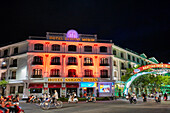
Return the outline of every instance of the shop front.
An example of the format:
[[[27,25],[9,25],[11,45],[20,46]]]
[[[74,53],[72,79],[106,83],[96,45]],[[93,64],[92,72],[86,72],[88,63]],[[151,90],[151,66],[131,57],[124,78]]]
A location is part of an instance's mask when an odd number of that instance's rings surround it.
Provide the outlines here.
[[[29,86],[29,90],[31,95],[41,95],[43,92],[43,88],[44,84],[42,83],[37,84],[39,83],[30,83]]]
[[[95,94],[96,97],[96,91],[97,83],[95,82],[81,82],[80,85],[80,97],[86,97],[88,93],[89,94],[91,95],[94,94]]]
[[[48,86],[50,95],[54,95],[54,90],[56,90],[58,94],[59,97],[61,97],[61,92],[60,94],[61,90],[61,83],[49,83]]]
[[[70,93],[71,93],[75,92],[77,96],[79,91],[78,89],[79,87],[79,83],[66,83],[66,95],[67,93],[66,97],[69,97]]]

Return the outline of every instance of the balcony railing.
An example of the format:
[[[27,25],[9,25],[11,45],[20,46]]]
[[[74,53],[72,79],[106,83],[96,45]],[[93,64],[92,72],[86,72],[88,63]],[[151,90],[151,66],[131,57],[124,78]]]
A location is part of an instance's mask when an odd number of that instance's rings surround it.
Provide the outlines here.
[[[43,65],[43,62],[32,62],[32,65]]]
[[[92,75],[84,75],[84,77],[95,77]]]
[[[51,62],[51,65],[61,65],[61,63],[59,62]]]
[[[108,62],[107,64],[100,64],[100,66],[109,66]]]
[[[70,62],[66,65],[78,65],[78,63],[76,62]]]
[[[31,78],[42,78],[42,75],[32,75]]]
[[[78,77],[78,75],[69,75],[66,77]]]
[[[50,75],[50,77],[60,77],[60,75]]]
[[[92,63],[84,63],[84,66],[94,66],[94,64]]]
[[[17,67],[17,64],[11,64],[10,67]]]
[[[100,75],[101,78],[109,78],[109,76],[107,75]]]

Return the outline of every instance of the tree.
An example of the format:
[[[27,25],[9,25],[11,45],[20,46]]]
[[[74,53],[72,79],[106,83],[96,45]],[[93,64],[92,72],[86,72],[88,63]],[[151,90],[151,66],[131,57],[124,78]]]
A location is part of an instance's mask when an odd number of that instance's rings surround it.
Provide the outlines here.
[[[8,85],[8,81],[4,80],[1,80],[0,83],[0,85],[2,89],[2,96],[4,96],[4,91],[6,88],[7,83]]]

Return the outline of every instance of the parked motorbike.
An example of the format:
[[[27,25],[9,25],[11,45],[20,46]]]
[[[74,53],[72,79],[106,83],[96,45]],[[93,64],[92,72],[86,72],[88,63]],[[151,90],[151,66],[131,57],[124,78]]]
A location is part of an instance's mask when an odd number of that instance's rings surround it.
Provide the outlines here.
[[[131,105],[132,103],[136,104],[137,102],[136,98],[131,97],[129,100]]]
[[[161,101],[161,97],[155,97],[155,101],[156,103],[160,103]]]
[[[68,103],[72,102],[77,103],[78,103],[78,98],[76,97],[69,96]]]
[[[96,98],[95,97],[91,97],[89,94],[87,97],[86,95],[86,103],[91,102],[96,102]]]

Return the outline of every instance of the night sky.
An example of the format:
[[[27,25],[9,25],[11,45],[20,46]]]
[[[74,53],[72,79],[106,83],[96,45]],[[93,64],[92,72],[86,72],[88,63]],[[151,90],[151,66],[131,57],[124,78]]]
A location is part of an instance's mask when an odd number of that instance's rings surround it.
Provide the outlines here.
[[[114,44],[124,48],[128,48],[138,53],[145,53],[148,57],[155,57],[159,62],[163,62],[165,63],[170,62],[170,2],[169,0],[132,0],[109,0],[111,1],[105,0],[49,0],[4,0],[0,2],[1,22],[1,38],[0,45],[6,44],[10,42],[18,42],[26,39],[30,36],[45,36],[47,32],[57,32],[66,33],[69,29],[73,29],[77,30],[81,34],[97,34],[99,39],[104,39],[113,40]]]

